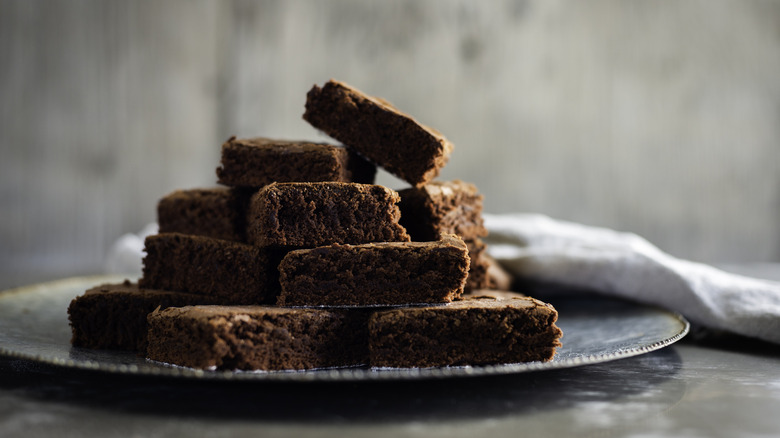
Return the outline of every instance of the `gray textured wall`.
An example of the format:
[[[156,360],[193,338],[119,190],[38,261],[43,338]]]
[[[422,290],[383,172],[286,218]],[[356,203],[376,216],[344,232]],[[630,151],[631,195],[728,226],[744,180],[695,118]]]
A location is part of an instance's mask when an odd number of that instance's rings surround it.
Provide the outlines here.
[[[441,178],[474,181],[484,194],[487,212],[535,211],[561,218],[637,232],[675,255],[710,262],[780,261],[780,1],[489,1],[200,1],[0,1],[0,201],[0,263],[5,271],[53,266],[64,271],[98,267],[112,240],[153,220],[156,200],[173,189],[214,185],[220,143],[230,135],[324,140],[301,119],[307,89],[335,77],[385,99],[445,134],[457,147]],[[405,185],[384,173],[379,181],[397,189]]]

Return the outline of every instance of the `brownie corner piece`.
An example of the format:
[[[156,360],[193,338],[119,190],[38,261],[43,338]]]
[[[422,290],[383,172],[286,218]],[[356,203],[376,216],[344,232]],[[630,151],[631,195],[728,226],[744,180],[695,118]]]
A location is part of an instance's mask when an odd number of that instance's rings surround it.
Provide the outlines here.
[[[303,118],[316,128],[354,149],[384,169],[415,186],[426,183],[434,179],[447,162],[453,146],[441,133],[418,122],[410,116],[400,111],[383,99],[369,96],[345,83],[331,79],[321,87],[316,85],[308,92]]]
[[[479,296],[442,306],[400,308],[374,313],[369,322],[369,338],[370,364],[374,367],[426,367],[498,364],[553,360],[556,348],[561,346],[560,340],[562,332],[555,323],[558,316],[557,312],[551,305],[529,297],[511,296],[504,299],[491,296]]]

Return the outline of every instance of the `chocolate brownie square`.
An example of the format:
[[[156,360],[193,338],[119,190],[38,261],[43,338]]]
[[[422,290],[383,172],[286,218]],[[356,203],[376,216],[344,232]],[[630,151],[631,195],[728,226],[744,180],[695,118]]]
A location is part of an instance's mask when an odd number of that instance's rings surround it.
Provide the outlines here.
[[[149,328],[147,355],[149,359],[198,369],[283,370],[297,370],[365,364],[368,358],[367,339],[367,320],[369,313],[362,310],[348,310],[331,311],[320,309],[296,309],[260,306],[193,306],[155,311],[148,316]]]
[[[382,241],[410,241],[406,231],[398,222],[400,214],[397,204],[399,197],[396,192],[383,186],[352,183],[322,182],[318,183],[274,183],[265,187],[251,198],[248,219],[248,236],[251,243],[260,247],[307,248],[337,243],[346,244],[358,244]]]
[[[197,304],[212,304],[215,300],[209,296],[168,291],[139,288],[137,284],[127,281],[117,284],[105,284],[87,290],[84,294],[73,299],[68,308],[68,317],[72,332],[72,346],[99,349],[135,350],[141,353],[145,352],[147,337],[147,315],[156,309]]]
[[[281,291],[277,304],[281,306],[362,306],[395,305],[426,303],[448,303],[462,294],[469,265],[469,258],[465,243],[455,235],[445,235],[439,242],[396,242],[355,245],[336,245],[292,251],[285,256],[279,266]]]
[[[375,313],[369,321],[369,338],[370,364],[374,367],[422,367],[480,365],[552,360],[556,348],[560,346],[561,331],[555,324],[558,314],[552,306],[532,298],[497,299],[493,297],[479,297],[455,302],[444,306],[399,308]]]
[[[373,183],[377,167],[346,147],[313,142],[276,140],[264,138],[238,139],[231,137],[222,147],[221,166],[217,168],[218,183],[230,186],[259,188],[273,182],[312,182],[329,181]]]
[[[413,240],[418,241],[436,240],[441,233],[455,234],[466,240],[471,240],[488,235],[482,219],[483,197],[472,184],[456,180],[441,182],[436,181],[419,187],[406,189],[399,191],[401,215],[400,223],[405,227]]]
[[[424,184],[436,177],[447,161],[453,147],[440,133],[419,123],[411,117],[403,113],[384,100],[368,96],[353,87],[341,82],[330,80],[321,88],[316,85],[308,92],[303,118],[313,126],[358,152],[391,173],[413,185]]]
[[[166,233],[146,237],[145,243],[146,255],[143,260],[143,275],[138,284],[143,288],[149,288],[179,291],[207,295],[217,298],[221,304],[254,304],[273,303],[279,291],[278,274],[277,266],[285,253],[266,248],[259,248],[248,244],[198,236],[175,233]]]
[[[160,233],[168,233],[175,232],[185,234],[198,235],[220,239],[242,242],[246,242],[246,213],[250,197],[254,191],[231,188],[177,190],[161,199],[158,204],[157,213]]]

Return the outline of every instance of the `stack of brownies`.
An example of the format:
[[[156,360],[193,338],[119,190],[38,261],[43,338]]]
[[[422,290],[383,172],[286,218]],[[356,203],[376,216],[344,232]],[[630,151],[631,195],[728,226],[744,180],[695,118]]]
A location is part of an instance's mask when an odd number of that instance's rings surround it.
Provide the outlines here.
[[[549,304],[514,293],[486,290],[508,288],[507,278],[485,253],[482,197],[473,185],[459,181],[433,181],[446,162],[453,147],[441,134],[416,122],[381,99],[370,97],[343,83],[332,80],[308,92],[304,120],[345,145],[232,138],[222,145],[221,165],[216,169],[220,188],[175,191],[158,203],[159,234],[146,238],[143,274],[138,282],[98,286],[73,300],[68,310],[75,347],[135,350],[152,360],[195,368],[258,370],[291,370],[368,365],[375,367],[421,367],[543,361],[552,359],[562,333],[555,324],[557,313]],[[377,165],[412,185],[398,192],[373,183]]]

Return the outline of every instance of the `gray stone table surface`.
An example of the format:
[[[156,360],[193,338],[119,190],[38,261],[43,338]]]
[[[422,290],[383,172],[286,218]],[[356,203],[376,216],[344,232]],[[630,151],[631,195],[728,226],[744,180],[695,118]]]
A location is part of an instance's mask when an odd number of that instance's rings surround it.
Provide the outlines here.
[[[445,437],[510,436],[559,437],[566,436],[631,437],[772,437],[780,435],[780,347],[748,339],[695,329],[684,341],[652,353],[607,363],[562,370],[503,376],[427,381],[335,383],[221,382],[110,374],[62,368],[0,356],[0,437],[178,437],[287,436],[291,437],[410,436]],[[752,267],[748,273],[771,278],[780,278],[780,265]]]

